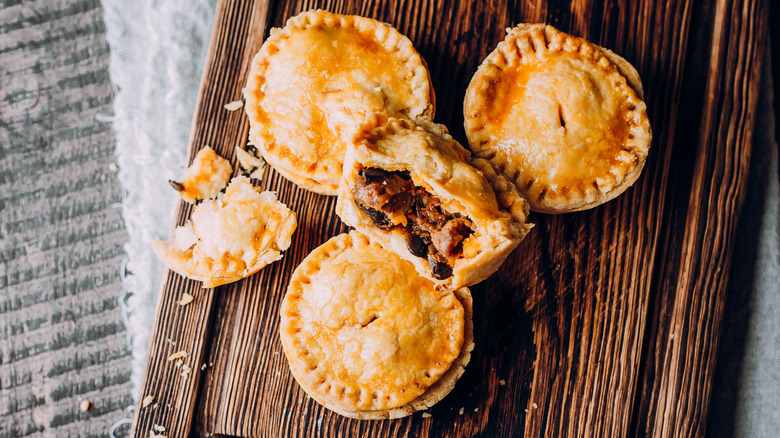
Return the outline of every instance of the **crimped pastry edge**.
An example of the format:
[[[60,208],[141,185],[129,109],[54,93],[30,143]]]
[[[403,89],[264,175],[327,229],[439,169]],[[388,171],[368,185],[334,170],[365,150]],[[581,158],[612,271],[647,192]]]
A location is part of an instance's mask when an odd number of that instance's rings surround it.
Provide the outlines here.
[[[581,38],[567,34],[545,24],[522,24],[508,30],[507,36],[483,61],[470,81],[464,101],[464,125],[470,146],[476,156],[488,159],[496,170],[513,182],[528,201],[533,211],[554,214],[586,210],[602,204],[620,195],[637,180],[642,171],[652,138],[652,133],[646,111],[646,105],[642,99],[643,89],[638,73],[630,63],[613,52]],[[561,51],[590,58],[600,68],[614,78],[613,85],[623,91],[623,95],[630,107],[629,139],[622,149],[632,154],[634,158],[632,165],[624,167],[623,172],[611,169],[592,181],[583,182],[578,186],[556,194],[555,199],[546,195],[546,187],[539,188],[532,177],[526,177],[506,163],[494,159],[496,153],[483,146],[490,144],[490,134],[476,115],[489,104],[489,98],[479,91],[506,69],[520,66],[525,58],[535,56],[546,51]]]
[[[466,287],[452,292],[454,296],[463,308],[464,323],[463,328],[463,341],[458,355],[440,377],[419,396],[413,400],[400,406],[386,409],[359,411],[346,410],[337,404],[322,397],[309,384],[312,376],[300,374],[298,367],[290,363],[290,369],[296,381],[306,393],[327,408],[347,417],[365,419],[399,418],[410,414],[415,411],[428,408],[440,400],[451,391],[470,359],[470,352],[474,349],[473,336],[473,306],[470,292]],[[360,232],[353,231],[333,237],[312,252],[316,254],[311,258],[311,253],[296,269],[280,309],[281,318],[280,331],[283,349],[288,359],[299,356],[296,340],[296,308],[291,306],[298,298],[293,295],[301,293],[299,288],[311,281],[310,277],[319,270],[323,262],[357,246],[366,249],[376,244]]]
[[[262,100],[264,79],[264,64],[272,55],[269,49],[289,37],[291,28],[302,29],[321,26],[342,27],[350,26],[364,34],[370,34],[384,47],[389,51],[399,53],[398,59],[404,60],[404,65],[410,66],[414,74],[411,88],[416,99],[409,112],[410,116],[432,119],[435,112],[435,95],[427,65],[408,38],[390,25],[367,17],[337,14],[318,9],[306,11],[288,19],[284,27],[272,29],[270,35],[252,61],[246,85],[243,92],[245,99],[244,107],[250,122],[250,138],[267,162],[284,177],[303,188],[320,194],[332,196],[337,195],[341,169],[319,169],[319,164],[315,164],[315,170],[301,171],[289,160],[267,150],[266,142],[275,144],[273,137],[259,120],[258,106]]]

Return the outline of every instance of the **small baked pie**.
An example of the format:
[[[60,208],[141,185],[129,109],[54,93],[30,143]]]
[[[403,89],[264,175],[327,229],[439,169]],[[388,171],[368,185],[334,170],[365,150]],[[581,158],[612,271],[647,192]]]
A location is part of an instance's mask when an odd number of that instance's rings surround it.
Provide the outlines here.
[[[399,116],[432,118],[434,114],[434,96],[427,67],[408,39],[391,26],[368,18],[336,14],[318,10],[305,12],[289,19],[283,29],[273,29],[252,63],[245,92],[246,110],[251,125],[250,138],[268,163],[284,176],[304,188],[326,195],[335,195],[341,175],[345,146],[351,137],[353,129],[373,113],[378,112]]]
[[[414,264],[420,274],[433,280],[440,288],[453,289],[474,284],[486,278],[494,272],[532,227],[526,220],[528,205],[513,185],[497,174],[485,160],[470,160],[470,154],[448,134],[445,127],[425,120],[389,119],[378,117],[358,131],[346,154],[344,170],[336,211],[343,221]]]
[[[293,375],[304,391],[325,407],[348,417],[364,419],[399,418],[434,405],[451,391],[469,361],[473,347],[472,304],[470,292],[465,288],[454,291],[437,291],[431,281],[419,276],[413,266],[356,231],[332,238],[309,254],[294,272],[281,306],[280,338]]]
[[[205,146],[196,155],[191,165],[185,169],[178,181],[169,180],[171,186],[178,191],[181,198],[187,202],[194,203],[198,200],[215,198],[227,185],[233,170],[229,161],[221,157],[209,146]]]
[[[636,181],[644,165],[651,140],[651,132],[639,74],[627,61],[610,51],[542,24],[521,24],[509,31],[504,41],[485,59],[470,82],[464,102],[465,127],[471,148],[476,156],[489,159],[507,178],[514,182],[531,205],[532,210],[549,213],[561,213],[592,208],[618,196]]]
[[[247,177],[237,177],[230,182],[223,197],[213,200],[206,200],[195,207],[190,221],[174,230],[171,242],[153,241],[152,246],[155,253],[169,269],[191,279],[202,281],[205,289],[233,282],[249,276],[282,257],[281,252],[290,247],[291,237],[297,225],[295,213],[277,200],[273,192],[261,192],[253,186]]]

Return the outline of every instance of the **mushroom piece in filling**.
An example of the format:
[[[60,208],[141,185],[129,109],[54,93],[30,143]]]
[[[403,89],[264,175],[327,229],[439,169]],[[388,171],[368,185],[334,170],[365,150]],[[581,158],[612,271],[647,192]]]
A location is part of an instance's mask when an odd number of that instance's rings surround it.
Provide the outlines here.
[[[377,168],[360,166],[352,193],[356,206],[372,219],[376,226],[385,231],[396,230],[404,234],[409,252],[418,257],[427,259],[434,278],[441,280],[448,278],[452,275],[452,263],[462,252],[462,242],[473,233],[471,221],[457,213],[450,213],[443,210],[441,200],[423,188],[414,185],[408,171],[388,171]],[[405,218],[405,225],[394,219],[400,215]]]

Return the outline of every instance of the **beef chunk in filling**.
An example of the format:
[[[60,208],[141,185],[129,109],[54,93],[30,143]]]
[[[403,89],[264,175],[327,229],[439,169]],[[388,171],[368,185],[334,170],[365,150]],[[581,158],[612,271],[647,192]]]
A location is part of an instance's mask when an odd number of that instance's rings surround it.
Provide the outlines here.
[[[399,211],[405,213],[411,208],[412,194],[414,187],[408,172],[389,172],[375,168],[360,168],[353,191],[354,198],[356,202],[372,209],[393,212]]]
[[[452,276],[451,262],[462,253],[462,242],[473,233],[471,221],[454,214],[446,213],[441,206],[441,201],[423,188],[414,185],[408,172],[388,171],[376,168],[361,167],[359,171],[353,191],[353,198],[358,207],[371,218],[378,227],[384,230],[397,229],[405,234],[408,250],[415,256],[427,259],[432,270],[433,277],[442,280]],[[400,214],[406,215],[407,227],[391,224],[390,215]]]
[[[462,251],[462,241],[472,233],[471,224],[468,220],[461,218],[455,218],[450,220],[439,230],[431,234],[431,242],[438,252],[448,257],[458,256]]]
[[[443,280],[452,276],[452,267],[448,264],[448,260],[436,252],[435,254],[429,254],[428,259],[429,264],[432,270],[432,276],[437,279]]]

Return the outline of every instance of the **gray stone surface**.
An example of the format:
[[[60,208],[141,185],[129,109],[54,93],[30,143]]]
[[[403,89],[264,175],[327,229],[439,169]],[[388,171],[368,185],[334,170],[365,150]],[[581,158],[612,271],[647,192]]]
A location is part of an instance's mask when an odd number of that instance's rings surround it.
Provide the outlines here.
[[[128,340],[122,317],[121,267],[124,256],[122,245],[127,238],[118,205],[123,197],[114,166],[114,138],[110,124],[97,121],[98,114],[111,114],[112,91],[108,73],[109,56],[102,10],[98,0],[42,0],[38,1],[7,1],[0,3],[0,437],[35,436],[51,437],[82,436],[107,436],[110,424],[128,415],[124,410],[132,402]],[[82,400],[92,404],[85,413],[80,408]]]

